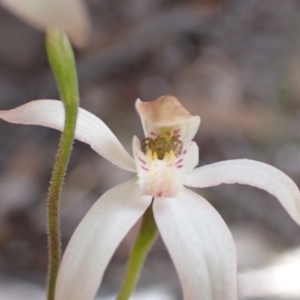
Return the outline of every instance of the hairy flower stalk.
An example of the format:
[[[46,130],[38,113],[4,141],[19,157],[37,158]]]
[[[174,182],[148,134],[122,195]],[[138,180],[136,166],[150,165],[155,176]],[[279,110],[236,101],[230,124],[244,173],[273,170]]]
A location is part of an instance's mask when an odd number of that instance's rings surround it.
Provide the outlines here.
[[[61,258],[61,240],[59,218],[59,210],[62,187],[71,151],[74,138],[77,117],[79,97],[78,93],[77,80],[73,50],[66,35],[56,30],[48,30],[46,37],[46,42],[48,58],[57,82],[62,100],[64,104],[65,112],[65,119],[64,126],[57,154],[49,189],[49,193],[47,201],[48,225],[48,249],[49,253],[48,272],[48,277],[47,300],[54,300],[55,286]]]
[[[117,166],[128,171],[136,173],[133,178],[109,190],[96,201],[77,227],[64,253],[56,285],[55,300],[90,300],[94,299],[106,268],[117,247],[128,232],[145,213],[151,210],[157,227],[176,268],[181,283],[184,300],[236,300],[236,256],[234,243],[230,231],[221,217],[208,201],[186,187],[210,187],[224,183],[228,184],[239,183],[261,188],[277,198],[296,223],[300,224],[300,192],[295,183],[281,171],[264,163],[246,159],[230,160],[198,167],[198,148],[193,139],[200,124],[200,117],[191,115],[173,96],[164,96],[150,102],[136,101],[136,107],[142,122],[145,136],[141,144],[137,137],[133,137],[132,147],[133,157],[131,157],[106,125],[94,115],[80,108],[75,133],[77,139],[90,145],[92,149]],[[0,111],[0,118],[13,123],[40,125],[62,130],[64,122],[64,109],[61,102],[54,100],[37,100],[8,111]],[[139,266],[125,282],[129,289],[122,288],[120,296],[126,299],[132,291],[139,271]],[[129,263],[129,272],[133,269],[132,257]],[[138,265],[142,264],[144,252]]]

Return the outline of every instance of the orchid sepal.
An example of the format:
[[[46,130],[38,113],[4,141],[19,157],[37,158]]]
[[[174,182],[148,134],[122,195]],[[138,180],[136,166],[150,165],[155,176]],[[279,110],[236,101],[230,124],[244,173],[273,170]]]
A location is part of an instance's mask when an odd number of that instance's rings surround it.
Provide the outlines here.
[[[300,195],[298,187],[293,180],[280,170],[274,167],[264,163],[247,159],[238,159],[234,160],[231,160],[219,162],[204,166],[195,169],[185,178],[184,182],[185,186],[203,188],[220,185],[221,184],[232,184],[236,183],[248,185],[262,189],[275,196],[282,205],[294,220],[296,222],[300,225]]]
[[[159,231],[172,258],[180,279],[183,290],[184,299],[189,300],[207,299],[214,300],[237,300],[236,273],[236,254],[234,242],[230,232],[224,221],[212,206],[203,198],[199,195],[185,188],[179,197],[173,198],[158,199],[153,205],[154,215]]]
[[[75,138],[91,146],[92,149],[105,158],[121,168],[133,172],[137,170],[133,159],[124,148],[122,145],[105,123],[93,114],[81,108],[79,108],[75,134]],[[64,124],[64,110],[63,103],[58,100],[38,100],[29,102],[12,110],[0,111],[0,118],[11,123],[33,125],[38,125],[48,127],[62,131]]]
[[[55,300],[64,300],[68,299],[77,300],[93,300],[101,282],[105,269],[118,245],[132,227],[144,213],[151,203],[152,197],[141,195],[136,179],[132,179],[111,189],[99,198],[82,220],[76,229],[65,251],[59,272],[56,289]]]

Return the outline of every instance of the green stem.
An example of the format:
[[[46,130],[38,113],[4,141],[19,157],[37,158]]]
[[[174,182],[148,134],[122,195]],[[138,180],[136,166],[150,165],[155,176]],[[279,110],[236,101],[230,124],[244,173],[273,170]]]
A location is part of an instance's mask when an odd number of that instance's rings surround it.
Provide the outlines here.
[[[120,291],[117,300],[128,300],[134,290],[141,272],[144,262],[152,244],[157,236],[157,227],[153,215],[152,204],[146,211],[143,217],[142,222],[139,233],[136,240],[131,252],[127,267],[126,274]]]
[[[48,203],[48,244],[49,256],[48,279],[48,300],[53,300],[57,275],[61,258],[61,239],[59,217],[59,212],[60,200],[63,182],[72,147],[74,136],[74,130],[76,122],[76,111],[73,107],[66,108],[66,123],[65,129],[62,135],[52,176],[51,184],[49,188]]]
[[[48,206],[48,238],[49,256],[48,275],[47,300],[54,300],[55,294],[55,288],[57,276],[61,258],[61,239],[59,217],[59,212],[61,193],[64,179],[68,163],[72,148],[75,132],[77,118],[79,98],[74,56],[72,48],[66,36],[57,30],[48,30],[46,38],[46,42],[48,57],[57,82],[60,93],[65,109],[65,123],[59,146],[50,184],[47,202]]]

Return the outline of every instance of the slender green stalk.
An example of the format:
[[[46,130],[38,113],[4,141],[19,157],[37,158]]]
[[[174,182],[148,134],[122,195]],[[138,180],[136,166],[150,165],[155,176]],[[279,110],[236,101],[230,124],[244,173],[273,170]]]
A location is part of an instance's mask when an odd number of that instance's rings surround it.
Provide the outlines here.
[[[66,35],[56,30],[48,30],[46,37],[46,43],[48,58],[57,82],[59,90],[65,109],[65,123],[64,130],[62,134],[49,188],[48,202],[48,245],[49,255],[48,276],[47,299],[54,300],[55,290],[55,286],[61,258],[61,239],[59,217],[60,198],[65,174],[72,148],[77,118],[79,97],[74,55],[72,48]]]
[[[117,300],[128,300],[134,290],[141,272],[144,262],[152,244],[157,236],[157,227],[153,215],[152,204],[146,211],[143,217],[142,222],[139,233],[136,240],[131,252],[127,267],[126,274],[120,291]]]

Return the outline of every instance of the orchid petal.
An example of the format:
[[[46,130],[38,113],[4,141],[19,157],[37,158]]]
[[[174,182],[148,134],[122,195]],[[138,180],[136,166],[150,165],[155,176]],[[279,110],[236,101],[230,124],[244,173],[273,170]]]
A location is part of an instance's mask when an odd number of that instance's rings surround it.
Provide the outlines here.
[[[185,188],[179,198],[173,198],[155,199],[153,206],[155,220],[163,240],[170,254],[178,273],[183,289],[184,299],[189,300],[207,299],[212,300],[236,300],[236,256],[234,243],[231,234],[226,225],[221,217],[207,201],[199,195]]]
[[[197,187],[201,188],[219,185],[223,183],[229,184],[236,183],[250,185],[264,190],[275,196],[295,221],[300,225],[300,195],[299,190],[295,183],[285,174],[281,171],[265,163],[244,159],[239,159],[237,160],[230,160],[212,164],[195,169],[185,179],[184,184],[191,187]]]
[[[142,215],[151,203],[153,197],[147,196],[141,196],[140,190],[134,179],[117,186],[105,193],[93,206],[80,223],[73,235],[68,245],[63,257],[58,276],[56,288],[55,300],[64,300],[68,299],[77,300],[93,300],[103,276],[105,270],[114,252],[121,241],[132,227]]]
[[[67,32],[75,43],[79,46],[83,46],[86,42],[89,35],[90,27],[90,23],[87,11],[84,3],[80,0],[7,0],[0,0],[0,3],[18,16],[37,28],[44,29],[48,27],[58,28]]]
[[[171,128],[173,132],[169,134],[178,136],[183,143],[185,144],[191,141],[195,136],[200,124],[200,116],[192,116],[181,104],[175,97],[171,96],[163,96],[151,102],[144,102],[137,98],[136,104],[136,108],[140,116],[142,123],[144,131],[146,137],[154,137],[160,134],[160,130],[163,128]]]
[[[78,114],[75,136],[77,139],[88,144],[99,154],[114,164],[126,170],[135,172],[136,168],[133,158],[128,154],[119,141],[103,121],[91,113],[81,108],[80,107]],[[56,129],[62,131],[64,127],[64,122],[65,116],[63,102],[56,100],[37,100],[25,104],[12,110],[0,111],[0,118],[4,120],[12,123],[32,125],[39,125]]]

